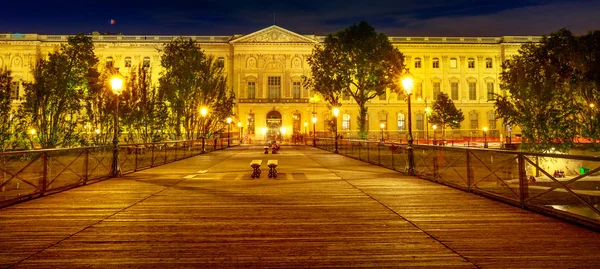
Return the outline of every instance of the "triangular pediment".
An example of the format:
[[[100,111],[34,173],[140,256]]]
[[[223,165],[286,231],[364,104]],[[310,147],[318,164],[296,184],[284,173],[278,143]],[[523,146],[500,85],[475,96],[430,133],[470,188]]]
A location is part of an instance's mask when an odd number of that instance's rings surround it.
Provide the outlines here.
[[[275,25],[263,29],[247,35],[245,35],[231,41],[231,43],[318,43],[317,39],[312,38],[298,34]]]

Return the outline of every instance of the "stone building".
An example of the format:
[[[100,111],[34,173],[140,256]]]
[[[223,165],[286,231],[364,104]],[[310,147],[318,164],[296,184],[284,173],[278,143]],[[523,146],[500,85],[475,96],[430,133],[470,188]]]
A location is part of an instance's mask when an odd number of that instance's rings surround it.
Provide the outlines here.
[[[314,98],[311,91],[302,87],[301,78],[310,74],[307,58],[312,52],[313,47],[324,40],[325,36],[301,35],[277,26],[272,26],[246,35],[210,36],[188,36],[198,43],[203,50],[223,63],[228,79],[229,86],[235,90],[238,103],[235,111],[245,136],[255,141],[274,135],[287,140],[293,136],[312,135],[313,128],[312,117],[316,114],[317,122],[314,126],[318,135],[328,135],[324,119],[333,117],[324,102]],[[489,101],[493,93],[506,94],[499,89],[499,77],[502,62],[515,54],[524,42],[538,42],[540,37],[511,36],[497,37],[392,37],[388,38],[405,56],[405,62],[415,81],[412,102],[412,122],[413,136],[422,142],[426,137],[433,138],[433,130],[425,115],[425,109],[439,92],[445,92],[464,113],[465,119],[458,130],[447,130],[446,139],[481,137],[483,126],[489,129],[489,137],[500,138],[509,134],[505,125],[495,118],[493,103]],[[131,66],[140,64],[149,67],[156,84],[161,70],[159,49],[167,42],[174,40],[178,36],[92,35],[100,66],[110,64],[119,68],[121,73],[127,74]],[[36,58],[56,49],[69,36],[61,35],[17,34],[0,34],[0,66],[13,70],[13,101],[17,103],[23,94],[21,82],[32,80],[31,68]],[[371,138],[381,138],[382,126],[385,139],[396,140],[405,139],[407,126],[407,102],[390,91],[368,103],[368,124]],[[338,132],[345,137],[356,136],[358,108],[351,99],[345,98],[338,117]]]

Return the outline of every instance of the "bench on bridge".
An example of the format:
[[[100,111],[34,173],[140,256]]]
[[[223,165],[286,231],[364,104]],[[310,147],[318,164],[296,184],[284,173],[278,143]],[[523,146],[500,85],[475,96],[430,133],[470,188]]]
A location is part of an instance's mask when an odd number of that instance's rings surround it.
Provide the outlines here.
[[[271,178],[277,178],[277,171],[276,169],[278,165],[278,160],[268,160],[268,162],[267,164],[269,168],[269,172],[268,177]]]
[[[262,160],[252,160],[250,164],[250,165],[253,169],[253,172],[251,176],[253,178],[259,178],[261,173],[260,167],[262,163]]]

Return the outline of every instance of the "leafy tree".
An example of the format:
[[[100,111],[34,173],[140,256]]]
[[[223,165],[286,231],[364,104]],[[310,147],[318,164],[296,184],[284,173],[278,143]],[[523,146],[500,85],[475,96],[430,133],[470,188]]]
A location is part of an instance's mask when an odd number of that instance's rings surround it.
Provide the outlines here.
[[[164,95],[172,117],[172,128],[180,139],[182,127],[185,131],[188,139],[193,138],[196,131],[203,129],[208,133],[215,133],[216,129],[222,128],[222,120],[231,115],[235,97],[232,91],[227,92],[226,83],[226,78],[223,73],[223,66],[212,57],[206,56],[199,46],[191,39],[181,37],[165,46],[161,59],[161,63],[164,69],[162,76],[159,80],[159,92]],[[202,118],[199,111],[201,107],[206,107],[211,111],[207,118]]]
[[[404,65],[404,57],[389,41],[388,37],[381,33],[377,33],[373,27],[366,22],[362,21],[357,25],[353,25],[341,31],[327,36],[322,46],[317,46],[308,60],[311,67],[314,91],[318,92],[331,104],[338,104],[340,95],[347,94],[353,98],[359,107],[358,123],[360,137],[366,137],[368,131],[365,126],[367,111],[366,105],[368,101],[384,93],[388,89],[399,92],[399,78],[403,75]]]
[[[503,119],[505,123],[520,126],[524,142],[521,146],[522,149],[532,151],[546,151],[552,148],[559,151],[566,152],[574,143],[574,139],[578,133],[578,124],[583,101],[580,92],[581,83],[577,81],[575,73],[579,72],[575,67],[572,60],[577,50],[577,39],[568,30],[561,30],[551,35],[543,38],[539,44],[526,44],[521,47],[518,54],[503,64],[504,70],[501,74],[501,87],[509,92],[510,96],[496,96],[495,105],[499,118]]]
[[[437,97],[432,106],[432,114],[430,118],[430,122],[439,125],[441,128],[443,137],[445,137],[445,129],[449,127],[453,129],[460,127],[460,122],[464,121],[464,116],[462,110],[457,108],[453,102],[446,93],[440,93]]]
[[[578,48],[575,52],[577,56],[570,59],[575,62],[575,69],[583,72],[573,72],[577,77],[577,81],[579,85],[583,103],[582,114],[582,135],[591,139],[595,149],[598,149],[598,141],[600,138],[600,31],[593,31],[578,38]]]
[[[39,58],[32,71],[33,83],[25,83],[25,100],[21,114],[25,116],[30,126],[36,130],[39,144],[44,148],[53,148],[58,146],[67,147],[74,145],[79,139],[76,128],[84,115],[81,115],[83,100],[89,87],[88,80],[91,76],[96,75],[95,66],[98,61],[93,51],[94,47],[91,38],[84,35],[70,36],[67,43],[60,46],[58,50],[49,54],[47,59]]]
[[[163,124],[168,116],[165,104],[159,94],[157,89],[152,87],[151,74],[147,68],[139,68],[133,67],[129,74],[127,84],[127,90],[123,92],[121,99],[123,103],[122,110],[124,126],[129,130],[129,137],[130,141],[136,141],[140,140],[146,143],[160,139]]]
[[[0,115],[2,115],[0,118],[0,152],[5,151],[9,146],[10,141],[13,139],[14,133],[11,129],[12,125],[14,125],[14,117],[12,113],[11,102],[10,93],[11,95],[11,88],[12,80],[11,71],[6,69],[0,69]]]
[[[85,104],[84,104],[87,117],[83,124],[89,128],[85,131],[92,136],[90,137],[94,145],[106,145],[112,143],[114,127],[115,97],[110,84],[110,78],[118,74],[118,71],[114,68],[110,67],[103,70],[101,74],[92,76],[89,82],[89,87],[85,97]]]

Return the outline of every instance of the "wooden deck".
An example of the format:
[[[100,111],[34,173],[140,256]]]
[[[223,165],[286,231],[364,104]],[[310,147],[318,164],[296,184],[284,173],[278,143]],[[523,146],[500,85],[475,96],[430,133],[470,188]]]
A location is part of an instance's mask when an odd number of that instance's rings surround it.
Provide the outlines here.
[[[586,229],[484,198],[423,180],[404,176],[397,172],[309,147],[285,147],[276,155],[264,155],[262,147],[237,147],[208,154],[86,186],[0,209],[0,268],[56,268],[95,267],[162,268],[185,267],[218,268],[321,268],[325,267],[456,268],[600,268],[600,234]],[[250,160],[279,159],[279,178],[270,180],[264,172],[259,179],[251,179]]]

